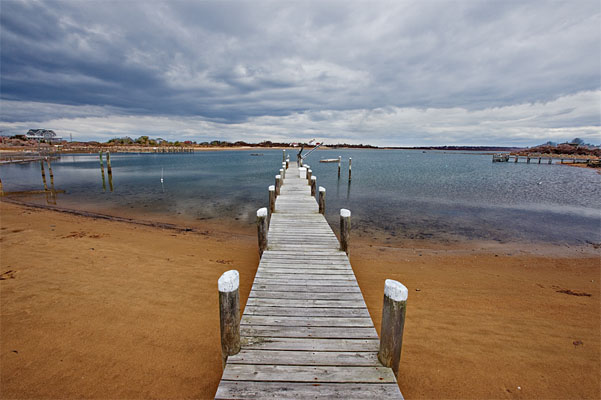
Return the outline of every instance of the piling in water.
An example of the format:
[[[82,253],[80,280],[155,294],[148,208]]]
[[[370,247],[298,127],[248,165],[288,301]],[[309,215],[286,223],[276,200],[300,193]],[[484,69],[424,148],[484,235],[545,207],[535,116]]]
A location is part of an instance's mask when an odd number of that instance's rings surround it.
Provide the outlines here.
[[[338,159],[338,178],[340,178],[341,174],[341,156],[339,156]]]
[[[408,291],[406,287],[397,281],[387,279],[385,282],[381,329],[380,334],[381,338],[378,356],[379,361],[385,366],[391,368],[396,376],[398,372],[402,347],[402,343],[406,309],[406,303],[408,295]]]
[[[281,177],[280,175],[276,175],[275,178],[275,193],[277,197],[280,193],[280,187]]]
[[[349,162],[348,175],[348,180],[350,183],[351,179],[351,175],[352,163],[352,158],[349,158]]]
[[[311,179],[311,196],[315,196],[316,192],[316,179],[318,179],[314,176],[312,176]]]

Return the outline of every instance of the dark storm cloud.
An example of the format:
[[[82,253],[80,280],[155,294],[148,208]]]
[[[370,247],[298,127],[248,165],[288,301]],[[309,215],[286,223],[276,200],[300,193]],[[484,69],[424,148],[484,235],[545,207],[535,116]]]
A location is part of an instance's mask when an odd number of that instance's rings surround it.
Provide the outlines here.
[[[345,118],[367,110],[458,108],[473,111],[555,100],[572,94],[600,90],[600,7],[598,1],[542,2],[427,1],[423,2],[133,2],[78,1],[74,2],[9,1],[3,1],[0,15],[3,107],[1,121],[11,122],[107,115],[148,117],[195,118],[214,123],[235,124],[273,117],[287,118],[306,114],[314,122],[336,116]],[[567,113],[571,124],[591,124],[596,116]],[[542,126],[566,120],[540,117]],[[60,104],[73,107],[61,112]],[[319,114],[331,110],[330,117]],[[580,115],[580,122],[571,117]]]

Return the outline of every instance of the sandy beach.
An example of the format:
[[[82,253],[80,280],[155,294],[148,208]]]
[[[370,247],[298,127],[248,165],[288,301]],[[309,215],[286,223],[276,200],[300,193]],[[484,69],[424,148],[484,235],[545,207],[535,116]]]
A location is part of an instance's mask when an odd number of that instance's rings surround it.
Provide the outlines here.
[[[221,376],[217,279],[226,270],[237,269],[241,276],[241,303],[245,304],[259,260],[254,229],[248,226],[230,230],[227,225],[206,222],[204,229],[187,232],[91,218],[0,202],[0,329],[0,398],[212,398]],[[399,246],[363,239],[351,243],[351,262],[375,325],[379,331],[384,280],[388,278],[401,281],[410,289],[402,358],[398,379],[401,390],[407,399],[524,398],[600,398],[600,250],[592,245],[578,247],[556,246],[521,247],[477,242],[440,246],[425,242],[414,242]]]

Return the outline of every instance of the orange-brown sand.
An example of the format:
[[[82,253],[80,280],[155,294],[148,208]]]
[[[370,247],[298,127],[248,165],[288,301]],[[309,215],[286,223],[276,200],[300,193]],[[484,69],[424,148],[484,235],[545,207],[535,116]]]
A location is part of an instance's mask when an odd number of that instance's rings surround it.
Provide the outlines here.
[[[212,398],[221,376],[217,280],[222,272],[234,268],[241,271],[241,304],[245,304],[258,262],[256,238],[251,228],[229,232],[208,224],[206,234],[176,231],[83,217],[0,202],[0,398]],[[591,247],[518,249],[505,246],[430,246],[400,248],[356,241],[351,246],[351,261],[375,325],[379,329],[384,278],[401,280],[410,289],[399,383],[405,398],[600,398],[600,251]]]

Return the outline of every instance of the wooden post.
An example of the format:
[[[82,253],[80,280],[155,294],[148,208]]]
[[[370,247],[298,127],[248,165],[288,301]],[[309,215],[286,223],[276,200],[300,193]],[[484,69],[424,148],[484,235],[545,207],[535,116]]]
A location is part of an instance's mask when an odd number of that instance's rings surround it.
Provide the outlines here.
[[[287,167],[285,162],[282,163],[282,168],[284,172],[283,178],[284,176],[284,179],[287,172]]]
[[[283,155],[282,161],[285,162],[286,158],[286,151],[285,149],[281,150],[284,152],[282,153]]]
[[[307,179],[310,184],[312,176],[312,171],[313,170],[309,169],[307,171]]]
[[[275,202],[276,198],[275,191],[275,187],[274,185],[270,185],[268,188],[269,192],[269,208],[271,213],[273,213],[275,209]]]
[[[340,178],[341,174],[341,156],[339,156],[338,159],[338,178]]]
[[[258,239],[259,251],[260,257],[264,251],[267,247],[267,235],[268,231],[267,214],[268,216],[267,208],[264,207],[257,210],[257,221]]]
[[[325,214],[325,200],[326,190],[325,188],[320,186],[319,189],[319,202],[318,200],[319,206],[319,213],[324,214]]]
[[[528,154],[527,158],[527,162],[529,165],[530,161],[530,157]]]
[[[518,161],[519,156],[517,155],[516,154],[514,163],[517,163]]]
[[[44,190],[48,190],[46,178],[44,166],[44,161],[42,160],[40,160],[41,170],[42,178],[44,186]]]
[[[221,344],[222,352],[222,367],[225,367],[228,356],[237,354],[240,350],[240,317],[239,294],[239,273],[235,270],[229,270],[222,274],[218,281],[220,317]]]
[[[552,164],[552,158],[548,158],[548,164]]]
[[[48,157],[47,162],[49,172],[51,187],[53,190],[54,188],[54,178],[52,169],[50,161],[50,157],[49,159]]]
[[[281,177],[281,179],[284,179],[285,175],[285,171],[283,168],[279,170],[279,174]]]
[[[349,183],[351,180],[351,170],[352,162],[352,158],[349,158],[349,162],[348,177]]]
[[[276,175],[275,178],[275,193],[277,197],[280,193],[280,183],[281,177],[280,175]]]
[[[351,229],[351,214],[350,210],[346,209],[340,209],[340,232],[341,240],[340,239],[341,248],[340,249],[348,255],[349,253],[350,227]]]
[[[391,368],[396,376],[398,372],[402,346],[402,341],[406,310],[406,303],[408,295],[408,291],[406,287],[397,281],[386,279],[385,284],[382,317],[380,346],[378,354],[378,358],[382,365]]]
[[[4,195],[3,190],[1,178],[0,180],[0,196]]]
[[[289,167],[289,158],[287,158],[285,162],[286,169],[290,168]]]
[[[110,191],[113,192],[114,189],[112,179],[112,169],[110,159],[110,152],[107,152],[106,156],[107,162],[107,169],[109,184]]]
[[[99,159],[101,171],[102,177],[103,190],[106,191],[106,185],[103,160],[102,153],[102,151],[99,151]]]
[[[316,192],[316,179],[318,179],[314,176],[312,176],[311,179],[311,196],[315,196]]]

